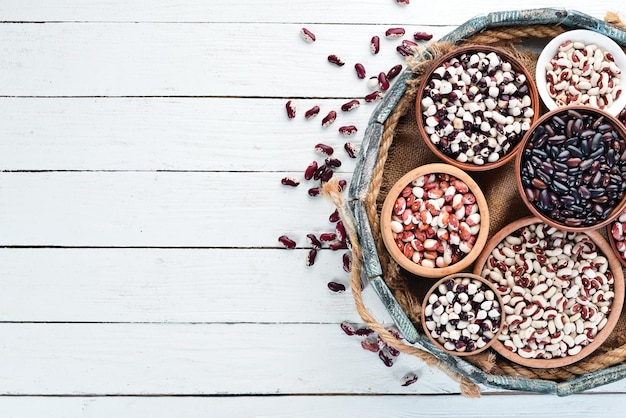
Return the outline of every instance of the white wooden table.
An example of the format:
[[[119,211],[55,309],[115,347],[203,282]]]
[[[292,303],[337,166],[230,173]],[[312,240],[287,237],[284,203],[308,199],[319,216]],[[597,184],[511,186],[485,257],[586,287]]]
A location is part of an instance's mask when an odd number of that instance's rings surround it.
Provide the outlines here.
[[[460,397],[458,384],[441,372],[403,354],[391,369],[340,330],[341,321],[360,323],[350,293],[331,294],[326,282],[349,279],[341,266],[341,252],[321,251],[314,266],[306,267],[306,234],[329,231],[330,202],[308,196],[306,183],[294,189],[279,184],[283,176],[298,176],[316,155],[312,146],[320,141],[335,146],[344,164],[338,174],[348,180],[355,164],[341,152],[345,139],[336,132],[341,123],[363,128],[351,140],[358,142],[375,104],[365,104],[349,114],[341,112],[332,130],[320,127],[321,117],[352,98],[361,98],[370,91],[351,66],[358,60],[374,75],[404,61],[391,41],[383,38],[389,26],[433,33],[436,39],[477,14],[506,9],[563,6],[557,2],[530,0],[518,5],[491,1],[413,2],[404,8],[389,0],[331,1],[178,0],[96,1],[1,0],[0,9],[0,416],[5,417],[196,417],[309,416],[313,417],[488,416],[623,416],[624,380],[566,398],[505,392],[483,387],[480,400]],[[626,12],[620,1],[570,1],[566,6],[602,19],[607,11]],[[371,289],[365,289],[366,304],[382,323],[392,322]],[[298,240],[299,249],[283,250],[276,239],[284,233]],[[302,26],[317,34],[317,42],[307,45],[298,34]],[[417,383],[403,388],[399,380],[411,370],[420,376]],[[284,105],[291,98],[298,107],[298,117],[288,121]],[[348,63],[339,69],[326,62],[327,54],[338,54]],[[317,104],[323,110],[316,119],[305,121],[303,111]],[[381,54],[369,53],[369,38],[381,35]]]

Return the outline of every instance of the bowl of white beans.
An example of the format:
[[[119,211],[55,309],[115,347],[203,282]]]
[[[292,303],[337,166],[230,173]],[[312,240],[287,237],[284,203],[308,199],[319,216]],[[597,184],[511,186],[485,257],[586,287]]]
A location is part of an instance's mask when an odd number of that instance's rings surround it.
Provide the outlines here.
[[[609,243],[596,231],[576,232],[562,230],[544,223],[536,217],[528,217],[513,222],[494,235],[488,242],[475,264],[474,273],[493,283],[502,299],[505,318],[498,340],[493,345],[494,350],[509,360],[528,367],[541,368],[562,367],[576,362],[592,354],[607,338],[617,323],[622,311],[624,296],[624,277],[620,262],[613,253]]]

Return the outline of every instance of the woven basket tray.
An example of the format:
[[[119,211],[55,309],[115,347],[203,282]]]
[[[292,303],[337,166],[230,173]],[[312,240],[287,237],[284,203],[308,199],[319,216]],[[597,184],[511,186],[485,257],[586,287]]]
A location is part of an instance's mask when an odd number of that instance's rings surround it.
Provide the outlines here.
[[[618,24],[605,22],[576,11],[552,8],[498,12],[473,18],[407,61],[408,67],[387,93],[371,117],[350,186],[348,203],[335,202],[341,207],[353,245],[352,290],[358,311],[365,323],[381,335],[382,339],[402,352],[417,356],[428,364],[439,367],[460,383],[462,393],[467,396],[479,396],[478,384],[505,389],[567,395],[615,381],[626,377],[626,312],[621,318],[613,333],[594,354],[570,366],[552,369],[533,369],[521,366],[495,355],[492,351],[462,358],[449,355],[435,347],[421,331],[419,320],[420,303],[430,284],[430,280],[414,277],[399,268],[386,251],[380,235],[379,215],[387,190],[404,174],[415,167],[438,160],[419,139],[415,118],[415,97],[421,73],[434,58],[459,45],[470,43],[496,46],[514,52],[532,67],[536,61],[538,48],[558,34],[570,29],[589,29],[606,35],[622,46],[626,46],[626,31]],[[513,162],[490,172],[472,174],[487,196],[490,205],[491,235],[514,220],[529,215],[514,186]],[[362,281],[373,287],[388,310],[406,341],[424,348],[399,342],[369,314],[361,298]]]

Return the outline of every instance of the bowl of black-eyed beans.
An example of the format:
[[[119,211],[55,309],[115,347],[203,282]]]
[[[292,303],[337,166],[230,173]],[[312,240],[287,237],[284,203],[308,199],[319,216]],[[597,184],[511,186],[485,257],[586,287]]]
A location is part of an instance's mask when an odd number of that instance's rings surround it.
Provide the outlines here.
[[[568,105],[583,105],[605,110],[615,117],[626,105],[626,95],[622,94],[622,73],[626,68],[626,56],[620,46],[610,38],[597,32],[589,30],[578,29],[565,32],[551,40],[543,49],[538,59],[535,76],[539,94],[543,102],[549,110]]]
[[[522,147],[516,159],[516,182],[522,199],[533,214],[549,224],[566,230],[579,231],[601,228],[620,215],[626,204],[626,129],[617,119],[602,110],[580,105],[555,108],[542,116],[522,140]]]
[[[498,294],[502,298],[504,319],[501,332],[493,346],[494,350],[509,360],[528,367],[539,368],[560,367],[574,363],[593,353],[607,338],[617,323],[623,306],[624,294],[624,278],[621,265],[607,241],[596,231],[579,232],[563,230],[545,223],[535,217],[528,217],[515,221],[496,233],[488,242],[476,262],[473,272],[493,284]]]
[[[477,354],[489,348],[496,340],[501,331],[503,320],[503,304],[502,299],[493,285],[486,280],[476,275],[469,273],[459,273],[443,277],[431,287],[424,299],[421,312],[424,331],[431,341],[439,348],[453,355],[464,356]]]
[[[416,98],[416,120],[421,138],[432,152],[445,162],[468,171],[486,171],[503,165],[513,158],[523,136],[539,115],[539,99],[534,79],[521,62],[504,50],[484,45],[459,47],[435,60],[421,79]]]

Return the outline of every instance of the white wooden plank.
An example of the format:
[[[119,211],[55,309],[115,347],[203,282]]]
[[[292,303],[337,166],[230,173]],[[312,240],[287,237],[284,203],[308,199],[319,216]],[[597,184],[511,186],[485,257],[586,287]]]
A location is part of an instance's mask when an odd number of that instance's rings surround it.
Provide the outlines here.
[[[331,280],[347,283],[348,275],[341,267],[341,252],[324,251],[318,255],[316,265],[304,268],[307,250],[211,249],[164,250],[122,249],[5,249],[0,249],[0,319],[11,322],[200,322],[337,323],[346,320],[356,323],[362,322],[356,311],[350,290],[340,294],[330,293],[326,283]],[[390,317],[370,287],[366,287],[364,294],[366,306],[379,321],[390,322]]]
[[[298,418],[340,418],[357,416],[361,418],[404,418],[408,417],[423,418],[449,417],[460,415],[469,418],[487,418],[540,416],[547,418],[582,418],[595,417],[614,418],[623,417],[623,408],[615,394],[604,394],[591,396],[584,395],[561,398],[554,396],[528,395],[510,395],[484,396],[478,400],[465,398],[458,395],[418,396],[389,395],[383,396],[323,396],[201,397],[62,397],[0,397],[0,408],[7,417],[44,416],[51,418],[67,418],[71,417],[92,418],[129,417],[176,418],[183,416],[187,418],[203,418],[209,416],[216,418],[247,418],[254,417],[277,418],[289,417]]]
[[[416,0],[407,7],[397,6],[393,0],[360,0],[356,8],[354,2],[338,2],[331,0],[299,1],[296,6],[290,0],[268,0],[263,2],[263,7],[251,7],[247,0],[199,2],[188,0],[145,0],[133,1],[131,5],[121,0],[97,1],[64,0],[51,3],[42,0],[5,0],[0,7],[0,12],[4,20],[17,21],[100,21],[227,22],[308,22],[339,23],[409,23],[426,25],[459,24],[478,14],[501,10],[543,7],[565,7],[548,0],[532,0],[519,4],[498,4],[488,0],[475,0],[469,8],[463,1],[433,2],[426,9]],[[567,8],[583,11],[602,19],[606,11],[616,9],[615,1],[601,0],[591,3],[578,0],[568,2]]]
[[[0,172],[0,211],[3,215],[0,225],[0,245],[17,246],[96,246],[200,247],[271,248],[281,247],[277,239],[282,233],[294,238],[301,247],[308,247],[305,238],[307,233],[333,232],[335,227],[327,220],[334,207],[332,203],[321,196],[311,197],[307,194],[308,187],[320,182],[304,182],[296,188],[281,185],[282,176],[301,176],[301,173],[267,173],[113,172]],[[337,176],[349,178],[345,173]]]
[[[345,335],[337,325],[288,324],[10,324],[0,324],[1,343],[0,348],[0,394],[64,395],[113,395],[117,394],[168,395],[317,394],[373,394],[458,393],[458,384],[438,370],[430,368],[416,358],[400,355],[392,368],[385,367],[376,354],[362,349],[359,337]],[[401,386],[401,377],[413,370],[422,377],[420,383],[405,387]]]
[[[362,102],[360,107],[350,112],[341,112],[340,107],[348,99],[294,99],[298,112],[296,119],[290,120],[286,117],[285,99],[182,98],[19,98],[0,98],[0,114],[4,115],[0,128],[0,166],[4,170],[189,170],[212,171],[302,171],[313,160],[323,161],[323,156],[314,151],[314,145],[321,142],[333,146],[336,150],[335,156],[343,161],[342,171],[350,172],[354,171],[354,160],[349,159],[343,148],[346,141],[360,143],[375,104]],[[332,108],[339,113],[335,124],[324,129],[320,121]],[[354,136],[346,137],[338,134],[338,126],[355,125],[360,130]],[[320,115],[308,121],[304,116],[305,110],[316,105],[321,107]]]
[[[301,24],[226,24],[108,23],[68,23],[64,24],[0,24],[0,49],[6,58],[0,67],[0,96],[178,96],[347,97],[362,96],[369,92],[365,81],[355,77],[354,64],[361,61],[373,76],[405,60],[394,50],[401,40],[385,40],[384,33],[388,25],[320,25],[315,27],[319,40],[313,44],[306,44],[299,35]],[[375,56],[370,53],[369,45],[372,35],[381,35],[381,52]],[[338,54],[347,64],[339,68],[326,60],[329,54]],[[449,31],[450,27],[431,27],[437,38]],[[408,36],[424,27],[406,26]]]

